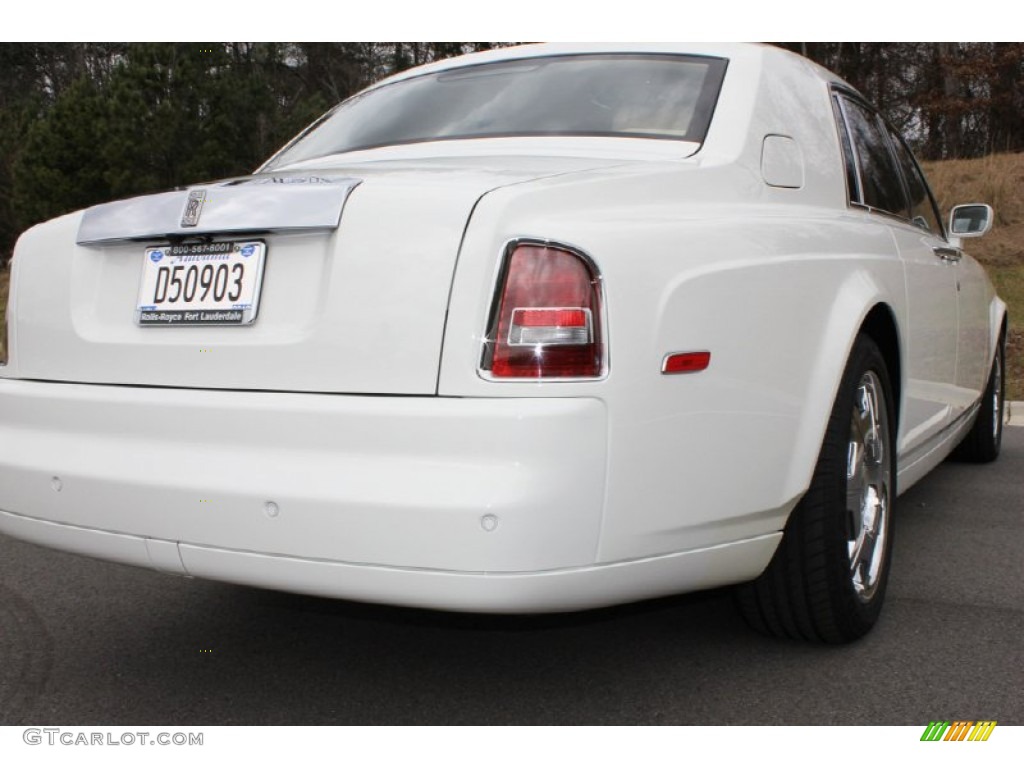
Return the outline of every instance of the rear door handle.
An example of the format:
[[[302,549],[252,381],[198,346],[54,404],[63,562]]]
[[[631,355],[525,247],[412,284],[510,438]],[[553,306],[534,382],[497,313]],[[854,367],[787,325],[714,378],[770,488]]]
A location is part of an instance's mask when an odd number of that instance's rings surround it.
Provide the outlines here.
[[[959,262],[962,258],[962,252],[960,249],[950,247],[938,246],[933,248],[934,254],[946,262],[955,263]]]

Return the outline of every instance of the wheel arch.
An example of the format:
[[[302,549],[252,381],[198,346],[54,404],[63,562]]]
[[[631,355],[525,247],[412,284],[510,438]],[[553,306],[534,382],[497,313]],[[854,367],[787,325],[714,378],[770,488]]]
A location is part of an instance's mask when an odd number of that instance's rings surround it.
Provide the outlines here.
[[[1006,303],[997,297],[993,300],[991,309],[993,321],[991,325],[993,336],[991,340],[992,346],[991,348],[994,355],[996,345],[1006,343],[1008,331],[1008,309]]]
[[[841,381],[857,338],[862,334],[868,335],[879,347],[887,365],[895,411],[894,417],[898,437],[904,389],[904,348],[899,325],[900,310],[898,302],[889,299],[889,292],[862,270],[850,275],[836,291],[832,312],[820,333],[817,360],[808,389],[803,421],[794,447],[787,487],[799,489],[801,494],[809,488]]]
[[[900,417],[903,409],[902,393],[904,388],[903,381],[901,344],[895,316],[892,307],[885,303],[877,303],[868,313],[861,325],[859,332],[867,335],[878,345],[887,366],[892,390],[893,403],[895,409],[894,420],[897,433],[899,432]]]

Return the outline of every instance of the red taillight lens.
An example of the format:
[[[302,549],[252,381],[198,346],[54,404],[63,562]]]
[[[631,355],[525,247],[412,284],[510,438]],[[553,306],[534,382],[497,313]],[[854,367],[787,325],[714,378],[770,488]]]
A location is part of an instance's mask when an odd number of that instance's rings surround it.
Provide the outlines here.
[[[482,367],[497,378],[594,378],[604,374],[604,344],[601,323],[600,282],[590,263],[581,256],[561,248],[536,245],[518,245],[507,258],[486,345]]]

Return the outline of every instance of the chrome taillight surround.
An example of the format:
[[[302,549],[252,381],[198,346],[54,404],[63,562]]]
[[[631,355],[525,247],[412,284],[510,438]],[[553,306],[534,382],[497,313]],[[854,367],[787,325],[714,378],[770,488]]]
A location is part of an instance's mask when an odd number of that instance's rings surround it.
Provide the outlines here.
[[[603,277],[592,258],[580,248],[555,241],[527,237],[510,240],[505,244],[493,284],[491,302],[478,372],[481,377],[489,381],[535,383],[540,381],[565,382],[593,381],[605,379],[609,371],[606,305]],[[523,249],[544,252],[562,260],[564,270],[569,256],[586,274],[586,280],[576,280],[577,295],[587,285],[585,301],[544,301],[545,297],[558,292],[550,285],[544,285],[525,303],[508,294],[516,254]],[[513,352],[520,357],[518,373],[501,373],[502,354]],[[534,362],[529,373],[523,370],[522,355],[532,347]],[[577,358],[587,358],[587,364],[568,364],[564,358],[573,358],[575,348]]]

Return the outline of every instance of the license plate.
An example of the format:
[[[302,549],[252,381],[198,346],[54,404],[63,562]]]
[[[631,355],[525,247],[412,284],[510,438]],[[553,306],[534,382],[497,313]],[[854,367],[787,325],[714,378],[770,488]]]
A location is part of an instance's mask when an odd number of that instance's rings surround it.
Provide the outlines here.
[[[232,241],[150,247],[146,249],[142,279],[136,309],[136,322],[143,326],[249,325],[256,319],[266,253],[266,244],[261,241]]]

